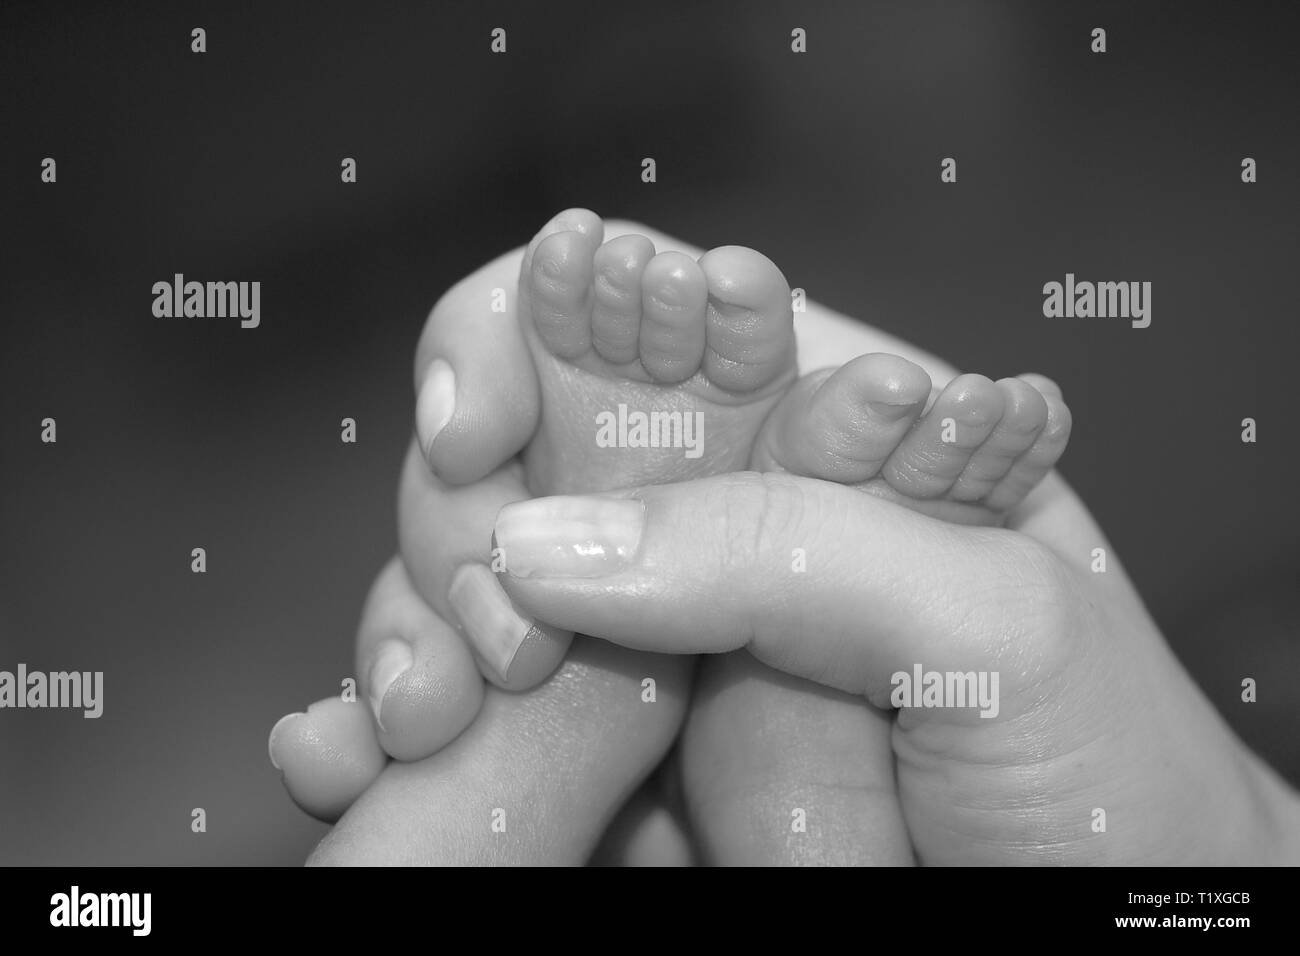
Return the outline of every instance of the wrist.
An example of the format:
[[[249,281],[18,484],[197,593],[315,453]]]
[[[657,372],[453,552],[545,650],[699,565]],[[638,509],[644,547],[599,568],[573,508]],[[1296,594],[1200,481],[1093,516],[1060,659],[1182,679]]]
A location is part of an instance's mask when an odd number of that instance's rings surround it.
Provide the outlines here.
[[[1258,817],[1260,824],[1259,828],[1260,850],[1256,863],[1267,866],[1300,866],[1300,794],[1257,756],[1252,754],[1253,769],[1257,780],[1256,794],[1263,810]]]

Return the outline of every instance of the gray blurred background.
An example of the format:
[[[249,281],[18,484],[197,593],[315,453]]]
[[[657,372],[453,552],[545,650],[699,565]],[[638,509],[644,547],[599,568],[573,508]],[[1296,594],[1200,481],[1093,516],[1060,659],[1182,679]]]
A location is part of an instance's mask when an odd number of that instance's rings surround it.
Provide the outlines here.
[[[69,711],[0,711],[0,863],[296,864],[326,829],[292,807],[266,757],[266,733],[279,716],[335,691],[350,672],[353,631],[370,580],[395,547],[395,481],[411,427],[413,345],[428,309],[446,287],[571,204],[644,221],[703,246],[741,242],[767,252],[808,295],[993,377],[1037,369],[1061,381],[1076,417],[1073,444],[1061,468],[1098,517],[1179,655],[1240,734],[1293,781],[1300,779],[1296,405],[1297,129],[1296,5],[1092,4],[1074,11],[1036,3],[743,4],[509,3],[377,10],[366,4],[6,4],[0,17],[4,136],[0,196],[0,668],[104,670],[105,714],[96,722]],[[153,318],[151,284],[178,272],[199,280],[261,280],[263,325],[247,332],[234,320]],[[1043,318],[1041,286],[1069,272],[1091,280],[1151,280],[1154,322]],[[508,29],[508,54],[489,54],[489,30]],[[1239,702],[1241,677],[1259,680],[1259,703]],[[939,184],[939,161],[957,158],[958,184]],[[359,444],[339,442],[342,417],[359,421]],[[1093,26],[1107,28],[1109,53],[1088,51]],[[339,182],[342,157],[357,158],[359,183]],[[1244,416],[1259,420],[1259,444],[1239,441]],[[38,181],[43,157],[57,158],[57,186]],[[1258,159],[1259,183],[1240,183],[1243,156]],[[58,444],[40,443],[40,420],[58,419]],[[190,550],[207,548],[208,574],[190,573]],[[789,52],[793,27],[808,30],[808,54]],[[208,53],[190,53],[192,27],[207,29]],[[208,833],[190,833],[191,808],[206,808]],[[639,181],[643,156],[657,159],[658,183]]]

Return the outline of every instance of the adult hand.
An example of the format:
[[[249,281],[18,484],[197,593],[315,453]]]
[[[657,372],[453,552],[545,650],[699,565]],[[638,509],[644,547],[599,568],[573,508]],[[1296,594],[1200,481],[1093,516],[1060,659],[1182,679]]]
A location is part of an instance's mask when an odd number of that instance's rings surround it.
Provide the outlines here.
[[[899,712],[893,739],[902,809],[921,863],[959,864],[1041,862],[1179,864],[1300,862],[1300,799],[1227,728],[1173,657],[1100,530],[1060,477],[1051,476],[1016,514],[1007,530],[943,524],[848,487],[790,476],[747,473],[597,496],[535,499],[505,507],[496,522],[495,541],[509,557],[503,583],[518,605],[548,621],[646,651],[700,654],[745,649],[774,668],[865,697],[883,709],[896,704],[894,675],[930,672],[999,676],[984,708],[911,706]],[[796,548],[805,555],[806,572],[791,571]],[[1093,573],[1098,548],[1106,551],[1105,573]]]
[[[380,778],[315,854],[317,862],[454,861],[578,862],[585,858],[630,790],[656,765],[682,723],[688,675],[685,661],[633,654],[579,639],[556,678],[527,694],[504,694],[489,686],[478,721],[449,747],[419,764],[385,765],[367,710],[330,699],[277,725],[272,748],[295,798],[309,813],[335,820],[375,778]],[[430,675],[467,665],[447,636],[448,580],[466,561],[485,559],[484,545],[500,506],[527,496],[516,470],[503,465],[528,438],[536,385],[512,315],[490,311],[494,289],[511,287],[522,257],[522,248],[482,268],[443,297],[426,327],[417,357],[416,386],[424,384],[439,359],[451,368],[456,410],[430,437],[425,406],[418,412],[421,434],[404,470],[401,510],[406,571],[396,562],[383,572],[366,606],[358,639],[358,675],[382,684],[388,671],[386,656],[396,642],[413,647],[416,666],[382,693],[371,687],[386,747],[402,728],[424,728],[426,753],[460,732],[481,702],[450,694]],[[940,363],[895,340],[811,303],[797,326],[803,368],[839,363],[863,351],[894,351],[926,365],[937,383],[952,376]],[[637,826],[622,829],[635,844],[640,833],[670,831],[658,796],[636,806]],[[801,859],[844,859],[840,836],[825,828],[798,850]],[[886,727],[877,716],[880,766],[860,783],[866,788],[892,793]],[[714,859],[753,859],[744,833],[730,833],[714,841]],[[911,855],[898,831],[860,842],[889,860]],[[525,823],[525,839],[502,840],[488,827],[496,808]],[[651,237],[659,250],[699,251],[645,227],[610,222],[610,232],[633,228]],[[771,816],[789,819],[781,781],[768,781],[758,800],[772,803]],[[489,444],[476,439],[476,421],[514,422]],[[642,680],[656,677],[656,704],[648,708],[642,700]],[[783,861],[788,849],[777,845],[768,860]],[[717,816],[728,818],[725,793]],[[502,802],[524,811],[514,816]]]

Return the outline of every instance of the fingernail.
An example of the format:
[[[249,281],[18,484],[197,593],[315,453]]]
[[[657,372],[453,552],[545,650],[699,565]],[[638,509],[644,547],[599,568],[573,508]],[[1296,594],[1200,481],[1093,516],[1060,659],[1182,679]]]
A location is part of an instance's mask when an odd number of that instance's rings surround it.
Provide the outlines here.
[[[454,573],[448,593],[448,600],[456,612],[475,650],[488,665],[494,668],[503,681],[507,679],[510,667],[521,646],[537,626],[534,622],[520,615],[491,570],[484,564],[465,564]]]
[[[641,500],[580,496],[564,496],[535,499],[508,505],[498,513],[494,535],[506,572],[515,577],[565,577],[594,578],[614,574],[626,567],[637,551],[644,523],[644,504]]]
[[[271,763],[277,771],[281,770],[280,764],[276,759],[274,751],[275,749],[277,733],[283,728],[286,723],[293,719],[304,715],[304,712],[295,712],[286,715],[279,719],[272,729],[268,738],[268,755]]]
[[[402,640],[391,639],[380,642],[373,658],[369,673],[369,700],[380,730],[385,730],[382,720],[382,707],[384,699],[390,687],[399,677],[410,669],[414,662],[413,651],[409,644]]]
[[[895,403],[880,401],[868,401],[868,405],[879,418],[890,422],[899,420],[917,407],[918,402]]]
[[[433,441],[453,417],[455,402],[455,374],[449,363],[439,357],[431,363],[419,392],[416,409],[416,428],[421,447],[427,459]]]

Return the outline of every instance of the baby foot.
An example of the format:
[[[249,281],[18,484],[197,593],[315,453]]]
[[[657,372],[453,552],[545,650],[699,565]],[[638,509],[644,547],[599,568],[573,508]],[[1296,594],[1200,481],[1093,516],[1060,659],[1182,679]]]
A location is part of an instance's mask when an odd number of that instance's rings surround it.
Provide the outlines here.
[[[539,495],[598,491],[637,484],[664,483],[744,469],[761,424],[796,375],[790,289],[778,268],[762,254],[739,246],[719,247],[696,259],[679,251],[657,251],[647,237],[630,233],[603,241],[603,221],[591,211],[576,209],[558,214],[529,244],[520,274],[518,314],[541,386],[540,427],[524,453],[529,489]]]
[[[633,485],[672,482],[743,469],[764,420],[796,376],[790,287],[774,264],[756,251],[734,246],[717,248],[697,258],[678,251],[659,251],[645,235],[623,234],[604,242],[604,222],[591,211],[574,209],[555,216],[528,245],[521,263],[517,303],[518,329],[536,381],[533,404],[519,407],[538,424],[523,453],[526,490],[535,495],[600,491]],[[444,607],[436,588],[422,587],[434,608],[459,624],[485,676],[500,687],[523,691],[547,677],[561,661],[572,635],[521,616],[486,566],[472,562],[453,569]],[[424,546],[418,529],[403,528],[403,552]],[[492,570],[507,568],[511,556],[496,551]]]
[[[961,374],[934,395],[928,375],[918,366],[898,356],[878,353],[861,356],[837,370],[826,370],[805,376],[783,399],[764,428],[755,450],[754,468],[763,471],[782,471],[849,484],[931,516],[958,523],[995,525],[1050,472],[1067,444],[1072,419],[1057,386],[1043,376],[1030,375],[993,381],[981,375]]]
[[[773,671],[745,652],[706,656],[696,676],[696,693],[680,751],[692,787],[687,805],[707,860],[767,865],[798,863],[894,865],[912,862],[894,779],[889,718],[860,699]],[[753,460],[755,471],[782,471],[849,484],[938,518],[965,523],[996,524],[1048,473],[1065,448],[1071,420],[1058,388],[1046,378],[1030,375],[993,382],[979,375],[959,375],[943,391],[932,390],[930,377],[918,366],[898,356],[874,352],[840,367],[806,375],[783,398],[760,434]],[[789,840],[790,819],[772,817],[771,787],[795,783],[793,791],[780,796],[822,824],[794,841]],[[723,763],[734,770],[716,785],[707,770]],[[864,838],[846,845],[842,833],[857,833]]]

